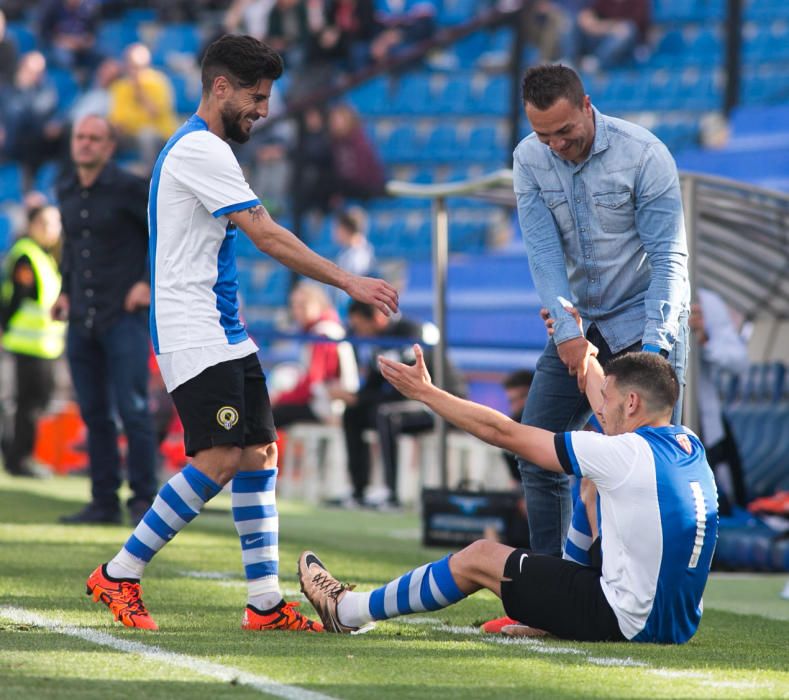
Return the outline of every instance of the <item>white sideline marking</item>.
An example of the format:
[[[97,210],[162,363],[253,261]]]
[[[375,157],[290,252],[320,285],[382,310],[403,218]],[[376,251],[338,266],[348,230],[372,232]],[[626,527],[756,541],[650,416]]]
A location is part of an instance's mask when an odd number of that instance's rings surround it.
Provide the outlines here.
[[[718,680],[714,674],[702,671],[681,670],[651,667],[649,663],[632,659],[631,657],[620,658],[612,657],[596,657],[583,650],[568,646],[553,646],[545,643],[542,639],[530,637],[508,637],[503,635],[483,634],[478,627],[462,627],[449,625],[433,618],[416,616],[409,618],[397,618],[397,623],[419,626],[423,625],[454,634],[479,635],[483,642],[508,646],[514,645],[528,647],[530,651],[540,654],[573,655],[584,656],[587,662],[594,665],[609,667],[627,667],[640,668],[652,674],[666,678],[683,678],[697,680],[713,687],[746,689],[763,688],[771,688],[773,684],[758,681]]]
[[[45,628],[54,632],[81,639],[93,644],[112,648],[122,652],[139,655],[162,664],[184,669],[225,682],[246,686],[263,693],[288,700],[335,700],[330,696],[294,686],[283,684],[263,676],[250,673],[195,657],[164,650],[157,646],[117,638],[107,633],[91,629],[66,624],[60,621],[45,618],[25,609],[11,606],[0,606],[0,616],[15,623]]]

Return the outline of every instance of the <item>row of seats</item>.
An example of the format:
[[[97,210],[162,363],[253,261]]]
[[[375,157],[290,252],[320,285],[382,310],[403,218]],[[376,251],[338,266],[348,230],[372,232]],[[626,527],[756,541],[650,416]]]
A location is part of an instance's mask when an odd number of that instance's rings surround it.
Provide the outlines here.
[[[422,131],[409,122],[395,128],[378,145],[382,156],[387,163],[406,162],[452,163],[463,162],[506,162],[509,158],[509,150],[505,133],[494,126],[481,125],[468,131],[445,122],[434,127],[428,131]]]

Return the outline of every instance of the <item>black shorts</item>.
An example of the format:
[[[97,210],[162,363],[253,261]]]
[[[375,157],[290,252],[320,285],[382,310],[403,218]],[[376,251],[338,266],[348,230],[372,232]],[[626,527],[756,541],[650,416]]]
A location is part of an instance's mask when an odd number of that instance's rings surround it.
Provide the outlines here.
[[[624,641],[615,614],[605,598],[600,584],[601,570],[583,566],[560,558],[536,554],[524,549],[516,549],[507,560],[501,585],[502,601],[508,616],[532,627],[544,630],[560,638],[581,641]]]
[[[183,426],[186,455],[191,457],[201,450],[224,445],[243,447],[275,442],[277,438],[265,377],[256,354],[251,354],[243,358],[223,362],[207,368],[197,376],[178,386],[171,394]]]

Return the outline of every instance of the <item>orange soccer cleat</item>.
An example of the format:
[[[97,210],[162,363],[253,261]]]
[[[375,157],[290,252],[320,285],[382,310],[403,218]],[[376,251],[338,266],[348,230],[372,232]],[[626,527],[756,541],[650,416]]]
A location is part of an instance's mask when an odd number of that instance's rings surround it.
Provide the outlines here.
[[[316,632],[324,632],[322,623],[309,619],[294,608],[299,606],[299,602],[287,602],[283,600],[274,608],[264,613],[249,604],[245,609],[241,627],[246,630],[255,630],[259,631],[272,630],[282,630]]]
[[[112,579],[106,573],[106,563],[96,568],[88,578],[86,593],[91,596],[95,602],[102,602],[107,605],[116,620],[126,626],[152,630],[159,630],[157,625],[146,609],[141,597],[141,589],[139,581],[134,579]]]

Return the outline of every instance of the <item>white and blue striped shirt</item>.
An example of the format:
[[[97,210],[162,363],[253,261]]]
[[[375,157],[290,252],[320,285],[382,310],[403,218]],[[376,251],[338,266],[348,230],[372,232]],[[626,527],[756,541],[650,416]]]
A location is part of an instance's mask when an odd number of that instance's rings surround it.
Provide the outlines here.
[[[717,536],[717,492],[703,446],[692,432],[680,425],[655,428],[645,427],[624,435],[609,436],[588,432],[558,433],[555,442],[560,462],[568,473],[590,478],[597,487],[600,499],[602,559],[601,587],[618,620],[623,636],[634,641],[668,643],[682,643],[691,638],[697,629],[702,613],[702,595],[708,576]]]
[[[257,349],[240,320],[237,294],[236,241],[238,231],[224,216],[260,203],[250,188],[229,145],[210,131],[202,118],[194,114],[170,139],[160,154],[152,174],[149,203],[149,244],[152,295],[150,313],[151,337],[163,377],[169,391],[203,371],[206,367],[253,353]]]

